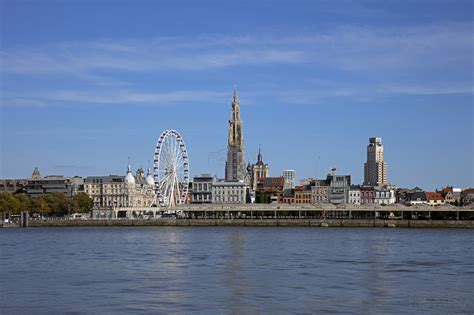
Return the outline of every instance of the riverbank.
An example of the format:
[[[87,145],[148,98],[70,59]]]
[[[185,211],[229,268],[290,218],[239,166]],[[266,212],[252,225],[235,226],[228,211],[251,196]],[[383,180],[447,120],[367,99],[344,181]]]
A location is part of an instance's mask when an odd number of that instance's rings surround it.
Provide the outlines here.
[[[266,219],[262,220],[256,219],[236,219],[232,220],[210,219],[156,219],[152,220],[124,219],[118,220],[47,220],[43,221],[37,220],[30,220],[27,227],[129,227],[152,226],[226,226],[275,227],[382,227],[415,228],[474,228],[474,221],[456,220],[367,220],[354,219],[350,220],[336,219],[327,220],[307,219]]]

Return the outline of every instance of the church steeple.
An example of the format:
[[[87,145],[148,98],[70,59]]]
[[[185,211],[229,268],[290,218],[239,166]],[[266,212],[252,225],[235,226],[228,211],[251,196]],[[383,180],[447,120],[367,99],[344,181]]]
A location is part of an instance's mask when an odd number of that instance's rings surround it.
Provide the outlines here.
[[[35,167],[34,172],[33,170],[32,177],[33,179],[37,179],[41,178],[41,175],[39,171],[38,167]]]
[[[240,116],[240,101],[236,90],[234,89],[232,98],[231,109],[231,119],[229,120],[228,135],[228,152],[226,165],[225,180],[243,180],[245,175],[244,148],[242,124]]]
[[[242,122],[240,118],[240,104],[236,89],[234,89],[231,107],[232,111],[231,114],[231,118],[229,121],[229,131],[228,146],[240,146],[243,148],[242,126]]]
[[[261,147],[259,147],[259,152],[257,158],[257,163],[263,163],[263,160],[261,152]]]

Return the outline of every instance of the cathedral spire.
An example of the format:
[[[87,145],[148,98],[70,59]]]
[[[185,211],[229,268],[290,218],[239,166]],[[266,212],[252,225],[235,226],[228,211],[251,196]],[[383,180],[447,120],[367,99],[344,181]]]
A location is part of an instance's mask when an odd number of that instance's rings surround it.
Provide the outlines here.
[[[228,152],[227,157],[225,179],[228,180],[243,180],[245,175],[244,148],[242,126],[242,122],[240,118],[240,101],[236,90],[234,87],[231,106],[231,119],[229,120],[228,135]]]

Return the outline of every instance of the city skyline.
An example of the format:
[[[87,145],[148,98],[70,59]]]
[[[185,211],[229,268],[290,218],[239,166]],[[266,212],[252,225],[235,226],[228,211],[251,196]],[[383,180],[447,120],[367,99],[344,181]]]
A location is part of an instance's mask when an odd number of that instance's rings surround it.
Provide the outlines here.
[[[108,4],[95,4],[90,26],[82,23],[92,4],[74,3],[74,9],[47,1],[41,5],[23,2],[3,1],[2,6],[1,85],[1,178],[28,178],[36,165],[42,173],[87,176],[125,173],[128,156],[134,169],[149,166],[156,140],[164,129],[178,129],[189,149],[191,177],[207,172],[223,177],[227,138],[227,123],[232,87],[236,84],[241,102],[245,144],[245,162],[255,163],[260,144],[271,176],[281,175],[284,169],[295,169],[298,178],[323,177],[333,165],[345,174],[351,174],[355,183],[363,183],[367,139],[376,136],[383,137],[389,182],[402,187],[418,186],[431,190],[449,185],[464,187],[473,186],[473,130],[472,5],[469,1],[452,3],[447,1],[378,4],[373,2],[347,3],[347,11],[341,11],[329,2],[303,2],[293,6],[279,2],[250,5],[246,1],[230,6],[211,2],[203,8],[162,3],[147,10],[124,1],[114,9],[114,17],[107,16]],[[240,17],[229,24],[224,17],[230,14]],[[287,17],[291,23],[286,24],[281,17]],[[172,22],[177,16],[183,23]]]

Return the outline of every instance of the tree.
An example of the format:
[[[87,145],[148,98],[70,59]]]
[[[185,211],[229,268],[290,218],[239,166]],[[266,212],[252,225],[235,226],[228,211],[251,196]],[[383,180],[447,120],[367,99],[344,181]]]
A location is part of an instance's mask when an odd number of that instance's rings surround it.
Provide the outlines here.
[[[44,195],[48,204],[51,213],[57,216],[62,216],[66,215],[72,210],[71,207],[72,205],[70,201],[72,201],[65,194],[57,192],[52,193]]]
[[[15,199],[17,199],[20,205],[19,208],[20,208],[19,211],[26,211],[30,210],[31,204],[31,199],[26,194],[22,193],[16,193],[18,194],[14,194]]]
[[[0,195],[0,211],[12,213],[19,213],[20,209],[20,203],[11,193],[7,192],[1,192]]]
[[[81,192],[77,194],[73,197],[73,199],[77,205],[77,210],[82,213],[85,213],[90,211],[93,205],[93,202],[90,197],[86,194],[82,192]]]
[[[48,203],[43,195],[37,197],[32,199],[31,202],[30,209],[34,212],[39,212],[43,215],[50,212],[50,209]]]

